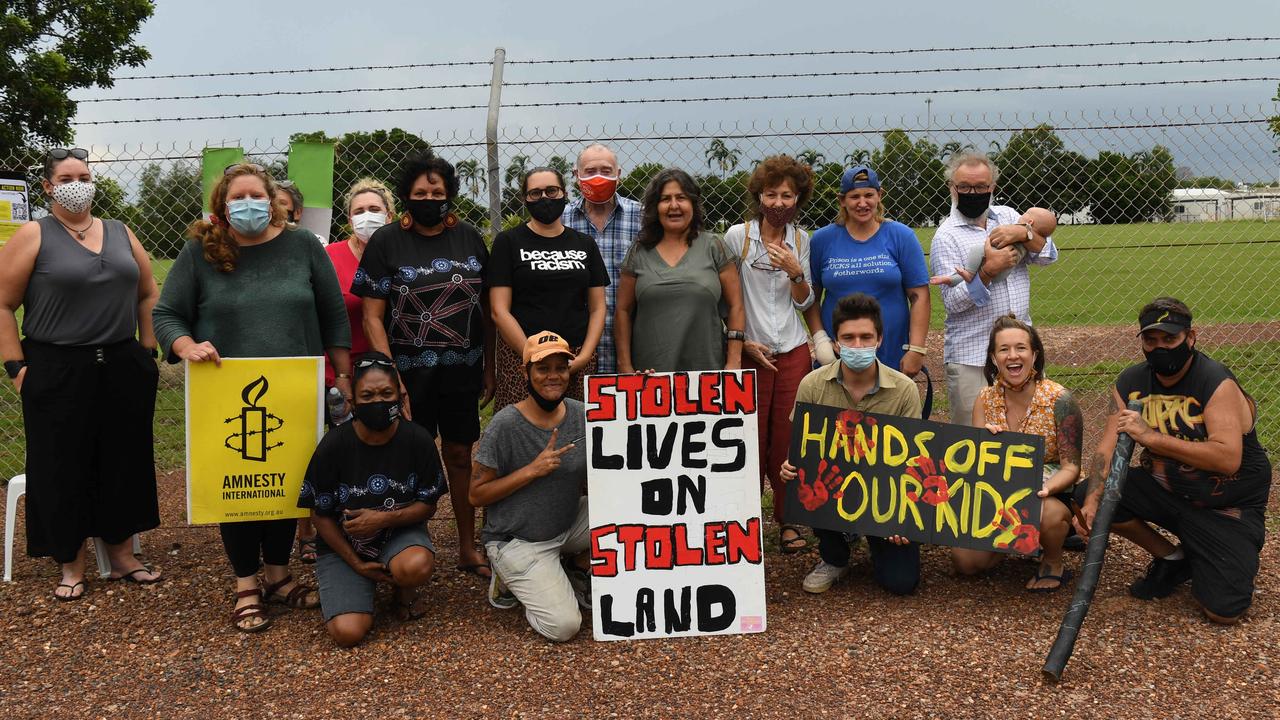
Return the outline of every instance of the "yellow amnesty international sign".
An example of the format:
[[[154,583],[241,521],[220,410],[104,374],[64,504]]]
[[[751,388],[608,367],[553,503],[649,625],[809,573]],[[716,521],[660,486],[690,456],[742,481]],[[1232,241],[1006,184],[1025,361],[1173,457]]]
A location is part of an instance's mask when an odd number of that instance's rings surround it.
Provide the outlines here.
[[[322,433],[323,363],[320,357],[297,358],[251,358],[223,359],[220,368],[209,362],[186,365],[186,409],[188,521],[195,524],[306,517],[308,511],[296,507],[304,472]]]

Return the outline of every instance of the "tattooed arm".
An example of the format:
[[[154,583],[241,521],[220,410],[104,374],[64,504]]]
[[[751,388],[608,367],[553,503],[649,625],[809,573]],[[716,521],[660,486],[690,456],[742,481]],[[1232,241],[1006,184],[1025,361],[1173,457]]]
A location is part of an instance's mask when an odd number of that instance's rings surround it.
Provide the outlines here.
[[[1079,405],[1072,394],[1068,390],[1054,404],[1054,415],[1060,467],[1046,482],[1040,494],[1042,498],[1071,489],[1080,477],[1082,448],[1083,418]]]
[[[1085,521],[1083,525],[1077,521],[1077,530],[1084,534],[1088,533],[1098,508],[1117,439],[1120,410],[1123,406],[1118,390],[1113,385],[1107,411],[1106,424],[1092,458],[1089,471],[1089,484],[1082,510],[1082,515]]]

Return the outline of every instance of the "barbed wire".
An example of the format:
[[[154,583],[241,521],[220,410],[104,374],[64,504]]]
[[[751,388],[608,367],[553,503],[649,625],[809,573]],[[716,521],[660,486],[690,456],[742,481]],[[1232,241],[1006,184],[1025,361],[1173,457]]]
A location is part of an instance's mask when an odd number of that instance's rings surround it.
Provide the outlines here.
[[[636,78],[613,78],[504,82],[503,88],[526,87],[625,84],[663,82],[718,81],[819,78],[866,76],[920,75],[940,73],[953,73],[1094,68],[1280,61],[1280,56],[1256,56],[1258,57],[1149,60],[1107,62],[985,66],[961,68],[950,67],[906,69],[714,75]],[[491,83],[454,83],[448,84],[308,90],[284,90],[253,92],[237,92],[188,95],[94,98],[75,100],[79,104],[99,103],[294,96],[339,95],[343,94],[489,88]]]
[[[1112,47],[1128,47],[1171,44],[1190,45],[1248,42],[1267,42],[1280,40],[1280,37],[1261,36],[1257,37],[1182,39],[1167,39],[1022,45],[877,49],[736,53],[717,53],[686,55],[664,55],[551,59],[507,60],[505,64],[516,65],[605,63],[681,60],[796,57],[840,55],[863,55],[867,56],[990,51],[1012,51],[1034,49],[1058,49]],[[344,72],[349,71],[410,69],[491,65],[492,60],[473,60],[380,65],[346,66],[171,74],[135,75],[117,76],[113,81],[174,79]]]
[[[930,95],[987,92],[1018,92],[1036,90],[1061,90],[1182,85],[1277,81],[1280,77],[1252,77],[1245,78],[1187,79],[1163,81],[1139,81],[1108,83],[1089,83],[1065,85],[1041,85],[921,90],[869,91],[854,91],[839,93],[804,93],[678,98],[653,98],[503,103],[504,108],[570,107],[670,103],[746,101],[912,95]],[[428,112],[479,109],[488,108],[483,104],[393,108],[373,108],[222,115],[102,120],[98,121],[74,121],[72,125],[83,126],[214,120],[251,119],[409,112]]]

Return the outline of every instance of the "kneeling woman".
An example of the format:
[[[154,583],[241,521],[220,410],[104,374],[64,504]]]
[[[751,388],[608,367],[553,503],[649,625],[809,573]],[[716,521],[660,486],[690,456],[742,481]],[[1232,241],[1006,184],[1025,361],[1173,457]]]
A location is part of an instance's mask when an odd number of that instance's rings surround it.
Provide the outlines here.
[[[522,355],[529,396],[495,414],[480,443],[473,467],[469,498],[474,505],[488,507],[482,538],[493,569],[489,601],[498,607],[511,607],[516,600],[524,605],[527,620],[536,631],[554,642],[571,640],[582,625],[579,592],[584,592],[585,574],[570,561],[566,569],[562,556],[581,556],[588,547],[589,535],[586,498],[583,494],[586,478],[586,454],[579,445],[585,436],[585,416],[582,402],[565,398],[574,357],[567,341],[546,330],[527,338]]]
[[[996,319],[990,335],[984,372],[990,386],[980,391],[972,412],[972,424],[994,433],[1010,431],[1043,436],[1045,442],[1044,483],[1038,494],[1042,501],[1040,536],[1042,552],[1038,572],[1025,586],[1031,592],[1054,592],[1071,580],[1071,571],[1064,566],[1063,549],[1071,514],[1069,509],[1074,487],[1080,478],[1083,422],[1080,408],[1070,392],[1063,386],[1044,377],[1045,354],[1042,341],[1034,328],[1010,314]],[[952,560],[961,574],[973,574],[992,568],[1003,557],[998,553],[952,547]]]
[[[310,461],[298,506],[310,508],[318,537],[316,573],[323,616],[331,638],[346,648],[361,642],[372,626],[376,582],[388,582],[396,586],[396,605],[402,620],[415,619],[425,613],[425,603],[418,596],[418,588],[427,582],[434,569],[434,548],[426,527],[447,487],[431,434],[419,425],[400,421],[401,394],[399,378],[391,358],[372,351],[354,362],[354,422],[343,424],[325,435]]]

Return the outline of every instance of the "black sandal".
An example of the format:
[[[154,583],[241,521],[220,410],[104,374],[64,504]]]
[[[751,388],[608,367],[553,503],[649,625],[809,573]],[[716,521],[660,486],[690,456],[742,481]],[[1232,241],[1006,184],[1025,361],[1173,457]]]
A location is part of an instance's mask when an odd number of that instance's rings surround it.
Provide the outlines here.
[[[87,593],[87,582],[83,579],[73,584],[58,583],[53,594],[55,599],[61,602],[70,602],[82,599]],[[63,587],[70,588],[70,592],[66,595],[58,595],[56,590]],[[84,590],[77,595],[75,594],[75,589],[80,586],[84,586]]]
[[[808,542],[801,531],[799,527],[792,525],[782,525],[779,529],[779,544],[781,551],[785,554],[793,554],[802,551],[808,547]],[[794,532],[797,536],[788,540],[784,536],[787,531]]]
[[[122,581],[142,585],[147,585],[159,583],[163,580],[163,576],[160,575],[152,579],[144,580],[140,580],[135,576],[139,573],[154,573],[155,571],[148,567],[144,566],[118,576],[108,576],[107,581],[112,582]]]

